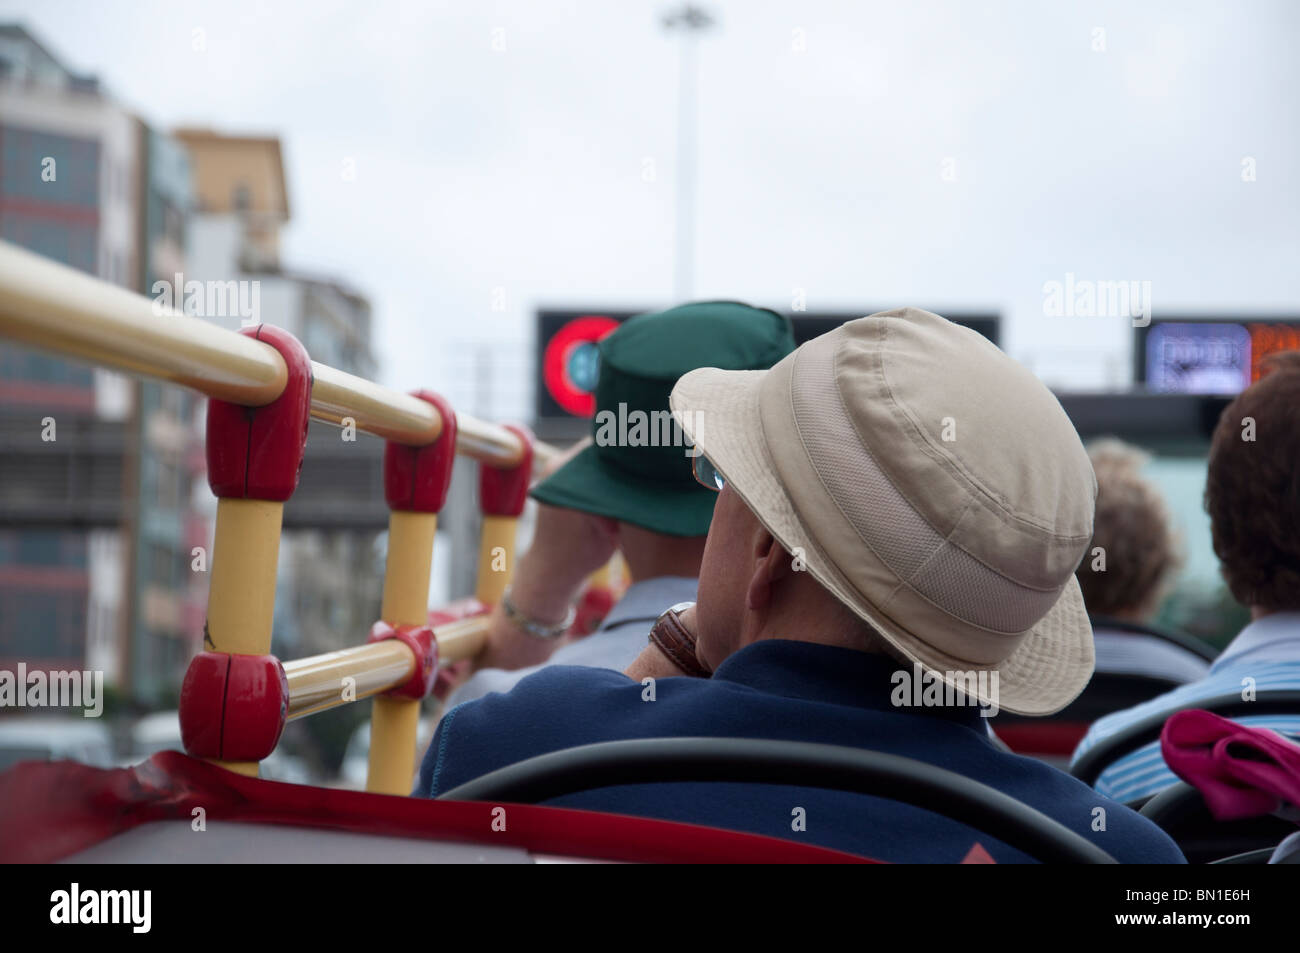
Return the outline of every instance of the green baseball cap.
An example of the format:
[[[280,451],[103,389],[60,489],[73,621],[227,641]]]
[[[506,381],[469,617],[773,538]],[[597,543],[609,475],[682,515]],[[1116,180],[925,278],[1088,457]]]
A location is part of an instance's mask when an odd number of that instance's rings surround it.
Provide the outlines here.
[[[609,517],[667,535],[688,537],[707,535],[717,493],[698,484],[691,473],[693,449],[669,411],[669,396],[678,378],[696,368],[711,367],[729,370],[766,370],[795,349],[790,321],[775,312],[732,301],[688,303],[668,310],[632,317],[598,344],[599,374],[595,391],[596,412],[592,424],[593,443],[532,489],[531,496],[544,503]]]

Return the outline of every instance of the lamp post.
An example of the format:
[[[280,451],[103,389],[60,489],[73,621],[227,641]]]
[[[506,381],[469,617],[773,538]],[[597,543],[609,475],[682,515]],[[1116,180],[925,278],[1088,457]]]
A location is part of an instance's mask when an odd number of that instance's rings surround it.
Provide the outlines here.
[[[665,14],[661,23],[668,32],[680,31],[682,37],[679,58],[676,204],[675,239],[674,295],[678,304],[693,296],[694,274],[695,105],[696,91],[695,44],[699,34],[714,25],[715,21],[711,15],[699,7],[688,3]]]

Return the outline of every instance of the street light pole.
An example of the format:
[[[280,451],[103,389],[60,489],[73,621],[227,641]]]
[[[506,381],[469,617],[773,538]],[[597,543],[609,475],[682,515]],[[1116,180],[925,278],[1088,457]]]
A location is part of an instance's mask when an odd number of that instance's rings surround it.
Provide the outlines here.
[[[687,3],[663,16],[663,26],[670,32],[680,29],[682,36],[679,59],[675,242],[674,293],[677,304],[689,300],[693,295],[694,282],[695,176],[695,132],[696,80],[695,46],[698,35],[713,25],[715,20],[702,9]]]

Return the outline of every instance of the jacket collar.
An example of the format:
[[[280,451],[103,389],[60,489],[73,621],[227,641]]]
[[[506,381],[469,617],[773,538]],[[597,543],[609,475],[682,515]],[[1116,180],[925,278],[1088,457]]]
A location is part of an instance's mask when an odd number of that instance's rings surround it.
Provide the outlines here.
[[[1300,660],[1300,612],[1290,611],[1280,611],[1263,616],[1248,623],[1222,652],[1212,666],[1211,673],[1216,674],[1233,665],[1248,660],[1258,662]]]
[[[983,732],[988,723],[976,705],[916,705],[922,694],[922,686],[915,686],[917,669],[884,655],[796,640],[763,640],[744,647],[726,658],[714,673],[713,679],[740,684],[765,693],[817,702],[875,710],[926,715],[952,720]]]

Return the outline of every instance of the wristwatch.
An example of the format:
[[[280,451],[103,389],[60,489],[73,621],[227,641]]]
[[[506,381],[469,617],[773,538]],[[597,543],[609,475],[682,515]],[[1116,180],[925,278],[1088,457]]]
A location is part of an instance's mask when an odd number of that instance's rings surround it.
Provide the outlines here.
[[[530,617],[521,612],[512,601],[509,588],[507,588],[502,597],[500,604],[504,615],[511,623],[528,634],[540,639],[551,640],[561,637],[570,627],[576,618],[576,608],[571,605],[562,622],[551,624],[541,622]]]
[[[711,676],[711,672],[696,657],[696,637],[681,623],[680,614],[695,604],[691,602],[683,602],[672,606],[659,616],[649,633],[649,641],[654,644],[687,676],[707,678]]]

